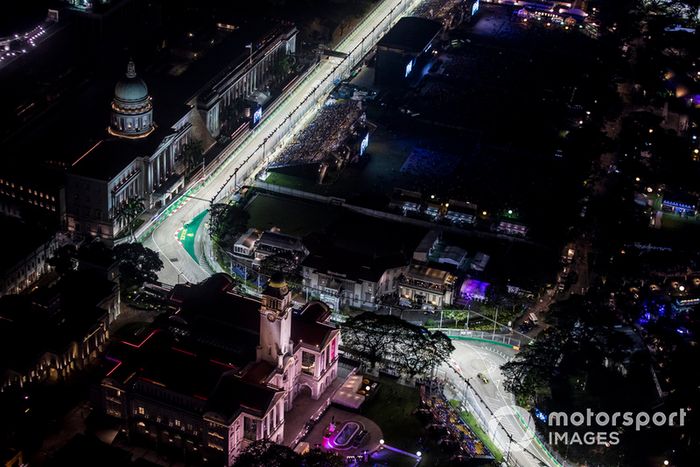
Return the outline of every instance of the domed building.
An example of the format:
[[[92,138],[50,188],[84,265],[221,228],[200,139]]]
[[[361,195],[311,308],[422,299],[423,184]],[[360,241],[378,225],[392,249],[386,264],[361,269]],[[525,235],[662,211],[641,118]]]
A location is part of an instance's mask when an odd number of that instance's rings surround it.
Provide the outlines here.
[[[109,133],[115,136],[130,138],[141,138],[150,134],[156,128],[153,119],[153,111],[152,100],[145,82],[136,75],[134,61],[129,61],[125,77],[116,84],[111,107],[111,116]]]

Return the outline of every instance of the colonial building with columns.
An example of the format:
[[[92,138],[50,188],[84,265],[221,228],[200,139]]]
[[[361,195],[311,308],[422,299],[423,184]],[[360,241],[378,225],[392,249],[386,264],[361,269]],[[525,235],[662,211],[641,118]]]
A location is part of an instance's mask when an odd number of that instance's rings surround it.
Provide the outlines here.
[[[134,61],[129,61],[124,75],[117,80],[111,100],[104,102],[104,109],[109,109],[109,117],[104,119],[104,133],[84,144],[82,153],[76,154],[69,167],[65,187],[66,227],[69,232],[108,239],[118,236],[126,228],[126,219],[118,214],[121,207],[133,200],[139,200],[146,209],[158,208],[166,205],[184,190],[187,163],[182,156],[187,143],[201,141],[204,151],[213,146],[222,130],[222,113],[233,100],[247,97],[266,83],[276,62],[284,56],[295,52],[297,30],[293,27],[282,27],[272,31],[237,55],[223,71],[213,55],[201,63],[195,62],[185,71],[175,66],[166,73],[147,73],[146,78],[153,76],[153,82],[148,85]],[[95,119],[104,112],[93,112]],[[203,156],[202,167],[207,162]]]
[[[294,439],[298,433],[286,433],[285,417],[299,397],[331,398],[331,384],[337,375],[340,331],[328,324],[330,310],[322,302],[310,302],[300,309],[293,309],[290,292],[283,278],[273,277],[259,300],[239,295],[233,291],[234,280],[226,274],[217,274],[197,285],[178,285],[173,289],[170,299],[174,312],[156,323],[139,341],[115,343],[107,353],[105,371],[97,406],[105,414],[119,420],[132,437],[156,446],[171,446],[184,453],[188,460],[205,458],[216,464],[232,465],[242,449],[254,441],[266,438],[281,444],[285,438]]]

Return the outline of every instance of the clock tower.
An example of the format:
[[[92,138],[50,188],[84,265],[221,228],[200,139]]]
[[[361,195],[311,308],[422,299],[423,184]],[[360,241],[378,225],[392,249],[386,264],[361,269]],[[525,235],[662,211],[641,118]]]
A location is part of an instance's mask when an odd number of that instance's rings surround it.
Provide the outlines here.
[[[291,341],[291,326],[292,316],[291,293],[284,278],[281,274],[274,274],[262,294],[262,304],[260,310],[260,339],[257,351],[257,361],[263,360],[282,368],[285,356],[290,356],[293,348]]]

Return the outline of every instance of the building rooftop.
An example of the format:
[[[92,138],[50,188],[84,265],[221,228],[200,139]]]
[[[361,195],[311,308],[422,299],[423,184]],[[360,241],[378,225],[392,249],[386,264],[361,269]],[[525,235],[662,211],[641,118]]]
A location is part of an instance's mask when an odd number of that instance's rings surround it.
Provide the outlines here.
[[[378,47],[397,49],[417,54],[423,52],[428,45],[432,42],[442,29],[442,25],[438,22],[432,20],[416,17],[402,17],[378,43]]]
[[[406,274],[408,279],[421,281],[437,285],[443,285],[452,281],[452,275],[447,271],[440,269],[434,268],[419,264],[412,264]]]
[[[106,130],[109,124],[110,104],[114,96],[115,85],[124,76],[124,68],[129,56],[115,57],[99,69],[93,71],[92,76],[83,76],[84,83],[68,96],[64,96],[42,115],[4,140],[4,153],[13,158],[27,171],[41,163],[64,169],[71,169],[79,174],[104,179],[110,178],[124,168],[137,156],[150,156],[162,141],[171,131],[171,127],[187,114],[190,108],[187,102],[230,62],[244,62],[249,54],[244,45],[252,41],[259,43],[269,36],[273,28],[252,24],[226,34],[225,38],[197,59],[189,62],[177,59],[165,53],[151,60],[135,58],[140,77],[144,80],[153,99],[153,116],[157,129],[149,137],[138,140],[126,140],[110,137]],[[47,144],[51,145],[52,151],[45,150]]]
[[[55,284],[38,289],[30,294],[22,295],[10,295],[0,298],[0,369],[9,369],[20,371],[34,364],[38,358],[47,352],[62,354],[72,342],[82,340],[101,320],[106,319],[107,311],[97,305],[115,292],[115,283],[88,272],[72,272]]]
[[[176,310],[170,317],[156,321],[153,328],[138,342],[118,341],[110,347],[105,363],[106,376],[122,384],[137,385],[142,384],[159,386],[187,397],[176,403],[203,412],[212,411],[230,419],[242,410],[263,415],[281,392],[265,386],[268,377],[276,369],[274,365],[256,361],[256,350],[259,343],[260,301],[236,294],[232,290],[235,283],[229,275],[219,273],[196,285],[187,284],[174,287],[170,299]],[[297,343],[313,346],[322,345],[338,331],[323,322],[330,315],[326,306],[319,303],[309,303],[300,314],[292,316],[292,339]]]
[[[140,342],[121,341],[111,347],[107,355],[108,366],[107,376],[122,384],[142,384],[160,387],[180,394],[190,399],[168,402],[191,409],[195,406],[200,412],[214,411],[228,418],[235,416],[242,407],[254,412],[265,412],[276,392],[250,380],[241,378],[241,369],[214,358],[218,352],[211,353],[208,348],[197,344],[178,340],[168,333],[156,328]]]
[[[36,225],[31,225],[19,219],[5,216],[0,216],[0,243],[6,246],[0,258],[0,271],[4,272],[13,267],[23,260],[32,252],[51,239],[54,233],[48,229],[44,229]]]
[[[272,231],[263,232],[258,241],[258,245],[265,245],[277,248],[292,250],[299,250],[305,247],[299,238],[294,236]]]
[[[377,282],[387,269],[405,266],[408,262],[404,255],[397,253],[390,253],[380,256],[366,255],[334,246],[328,246],[312,253],[302,262],[303,266],[312,268],[322,273],[336,276],[355,281],[366,281]]]

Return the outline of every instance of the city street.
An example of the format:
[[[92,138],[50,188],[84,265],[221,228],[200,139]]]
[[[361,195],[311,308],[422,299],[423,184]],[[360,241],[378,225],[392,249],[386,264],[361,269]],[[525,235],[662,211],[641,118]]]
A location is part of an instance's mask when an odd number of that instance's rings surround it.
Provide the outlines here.
[[[452,340],[456,350],[452,354],[451,364],[460,374],[448,367],[443,367],[444,376],[451,385],[455,397],[462,400],[466,397],[471,405],[476,405],[474,415],[482,421],[484,428],[497,445],[502,446],[503,454],[509,465],[528,466],[557,466],[561,465],[548,453],[534,436],[534,424],[526,410],[516,406],[513,396],[503,389],[503,376],[499,367],[513,356],[513,351],[505,347],[473,342]],[[468,389],[465,380],[471,385],[474,391]],[[480,375],[486,376],[487,383],[481,379]]]
[[[193,259],[181,246],[177,238],[178,231],[194,217],[209,207],[209,201],[214,199],[218,202],[235,191],[233,186],[240,187],[246,179],[254,175],[263,166],[280,143],[284,144],[290,140],[290,135],[299,130],[311,117],[337,82],[348,74],[352,69],[395,22],[419,2],[414,0],[384,0],[336,47],[336,51],[349,55],[343,59],[324,59],[285,96],[281,96],[271,113],[264,117],[263,121],[241,141],[226,148],[230,153],[225,162],[203,181],[186,192],[182,201],[172,212],[165,211],[166,219],[157,219],[158,225],[144,241],[145,246],[154,249],[160,254],[165,266],[159,275],[160,282],[171,284],[187,282],[198,282],[210,276],[211,270]]]

